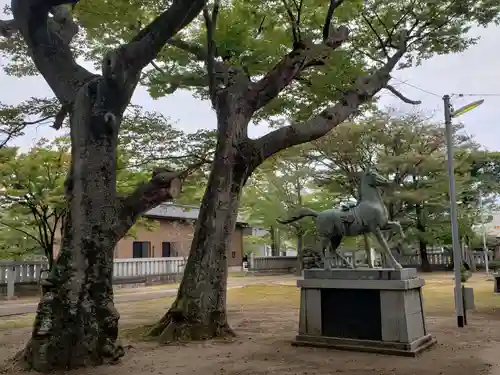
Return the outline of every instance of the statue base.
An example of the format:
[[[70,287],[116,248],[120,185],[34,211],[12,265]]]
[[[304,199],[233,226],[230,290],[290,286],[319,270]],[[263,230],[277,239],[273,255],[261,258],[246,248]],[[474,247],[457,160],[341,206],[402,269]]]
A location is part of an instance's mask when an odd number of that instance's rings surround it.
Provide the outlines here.
[[[299,332],[292,344],[298,346],[330,347],[337,349],[399,355],[412,357],[435,344],[436,340],[427,332],[424,315],[421,289],[425,280],[418,278],[416,269],[358,269],[334,269],[330,270],[316,269],[304,270],[304,279],[297,282],[297,286],[301,288]]]

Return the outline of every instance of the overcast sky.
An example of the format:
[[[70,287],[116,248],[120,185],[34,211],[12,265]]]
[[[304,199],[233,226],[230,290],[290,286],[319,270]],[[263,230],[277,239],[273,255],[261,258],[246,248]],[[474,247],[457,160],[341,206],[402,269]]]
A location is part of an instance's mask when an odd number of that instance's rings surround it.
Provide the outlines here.
[[[479,43],[463,53],[459,54],[435,57],[427,61],[420,67],[394,72],[393,76],[397,79],[392,82],[406,95],[412,99],[422,101],[420,108],[424,111],[435,114],[436,118],[442,118],[442,98],[444,94],[496,94],[499,96],[490,96],[452,97],[455,108],[481,98],[485,99],[485,104],[459,118],[466,126],[466,132],[475,136],[476,140],[490,150],[500,150],[500,127],[497,120],[498,114],[495,109],[500,107],[500,54],[498,50],[500,38],[500,27],[491,27],[487,29],[476,29],[473,33],[481,36]],[[177,126],[188,132],[203,128],[215,128],[215,116],[208,102],[204,102],[192,97],[189,92],[179,91],[172,95],[158,100],[152,100],[144,88],[138,88],[133,96],[132,103],[142,105],[145,109],[159,111],[177,122]],[[50,90],[41,77],[20,79],[0,73],[0,101],[10,104],[15,104],[32,96],[37,97],[53,96]],[[52,138],[59,134],[47,126],[40,126],[30,130],[27,135],[15,141],[24,149],[31,147],[40,137]],[[407,105],[388,94],[382,96],[381,104],[411,110],[413,106]],[[253,138],[269,131],[264,125],[251,127],[250,134]],[[6,0],[0,0],[0,8],[5,4]],[[421,91],[411,86],[420,87]],[[399,80],[407,82],[403,85]],[[6,62],[0,59],[0,63]]]

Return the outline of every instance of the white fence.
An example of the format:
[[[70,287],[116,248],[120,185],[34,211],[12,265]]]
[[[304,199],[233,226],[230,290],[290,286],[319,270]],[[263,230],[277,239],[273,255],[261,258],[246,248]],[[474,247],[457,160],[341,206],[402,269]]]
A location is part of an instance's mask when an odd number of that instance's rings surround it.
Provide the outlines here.
[[[119,284],[131,280],[159,276],[157,277],[182,275],[187,259],[180,257],[170,257],[168,258],[144,258],[116,259],[114,262],[114,275],[115,284]],[[0,286],[7,289],[6,293],[7,297],[13,297],[15,293],[15,284],[33,284],[38,283],[42,272],[48,269],[48,262],[42,261],[31,261],[27,262],[9,261],[0,261]]]
[[[298,260],[297,256],[262,256],[264,257],[251,256],[250,259],[249,270],[253,271],[268,272],[276,272],[283,273],[292,272],[298,268]],[[453,264],[452,256],[448,254],[428,254],[428,259],[432,269],[439,270],[445,270],[451,268]],[[407,267],[419,267],[421,264],[421,260],[420,255],[405,255],[398,258],[400,264]],[[477,268],[484,268],[485,264],[484,252],[473,252],[472,257]],[[352,255],[344,254],[344,256],[351,264],[353,259]],[[493,252],[489,252],[488,257],[489,261],[494,260]],[[342,266],[342,262],[338,259],[333,259],[337,266]]]

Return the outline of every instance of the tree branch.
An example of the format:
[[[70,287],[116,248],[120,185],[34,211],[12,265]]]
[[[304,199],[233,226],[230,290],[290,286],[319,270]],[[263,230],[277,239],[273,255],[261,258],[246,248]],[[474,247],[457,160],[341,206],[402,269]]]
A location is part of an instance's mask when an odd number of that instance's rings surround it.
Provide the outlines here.
[[[412,100],[406,97],[395,88],[391,85],[388,84],[384,87],[388,90],[398,98],[404,102],[408,104],[417,105],[421,104],[421,101],[417,100],[417,101]]]
[[[208,77],[208,81],[209,91],[211,99],[212,104],[215,105],[214,101],[216,97],[216,76],[215,67],[216,45],[214,37],[216,27],[217,17],[219,9],[219,0],[214,0],[213,10],[211,16],[207,7],[203,7],[203,14],[205,21],[207,41],[207,47],[206,66]]]
[[[206,61],[208,53],[203,47],[195,44],[189,43],[183,40],[176,38],[172,38],[167,41],[167,44],[173,46],[191,54],[199,61]],[[216,53],[216,57],[218,56]]]
[[[121,61],[121,65],[127,67],[127,78],[134,79],[138,82],[138,77],[143,68],[153,61],[170,39],[179,31],[186,26],[198,15],[205,5],[206,0],[173,0],[172,5],[152,22],[144,28],[128,43],[120,47],[117,52],[126,61]]]
[[[4,225],[6,227],[17,231],[23,234],[32,239],[36,242],[43,247],[45,247],[44,246],[40,239],[26,231],[10,224],[5,223],[7,222],[0,221],[0,225]]]
[[[335,127],[344,121],[362,105],[368,101],[382,89],[386,87],[390,78],[390,73],[402,57],[406,51],[408,38],[408,32],[403,32],[400,36],[399,50],[387,61],[385,65],[369,76],[360,77],[335,105],[328,108],[305,122],[294,124],[277,129],[253,141],[254,151],[257,156],[253,162],[256,166],[269,157],[281,150],[300,144],[315,140],[323,136]]]
[[[292,82],[302,70],[311,65],[318,65],[328,58],[332,51],[339,47],[348,38],[349,30],[345,27],[340,27],[323,43],[319,44],[303,41],[300,47],[291,51],[261,79],[252,85],[249,93],[250,99],[250,103],[255,111],[264,106],[277,96],[280,92]]]
[[[66,105],[62,105],[60,109],[57,113],[55,117],[54,122],[52,126],[54,129],[59,130],[62,126],[65,119],[67,115],[70,111],[71,109],[71,105],[69,104],[64,104]]]
[[[172,38],[166,44],[173,46],[193,55],[197,59],[195,60],[206,62],[208,61],[208,52],[202,47],[198,45],[186,42],[186,41],[176,38]],[[217,61],[216,58],[219,57],[215,44],[214,45],[213,68],[215,84],[224,83],[230,72],[236,70],[236,68],[231,67],[220,61]],[[203,84],[198,83],[192,86],[200,87],[198,86],[209,86],[209,76],[203,79]],[[186,86],[190,86],[188,81],[185,86],[181,83],[185,81],[182,77],[179,77],[179,87]],[[171,91],[175,91],[177,87]]]
[[[389,57],[389,53],[386,46],[386,42],[384,42],[382,38],[375,28],[371,22],[366,16],[363,12],[362,15],[363,20],[368,24],[368,25],[370,29],[373,33],[377,39],[377,40],[379,43],[381,49],[386,57]]]
[[[2,21],[0,28],[3,36],[7,36],[18,30],[26,43],[34,64],[43,76],[61,103],[66,104],[72,102],[75,94],[75,89],[94,77],[94,75],[76,63],[68,43],[77,31],[77,27],[72,18],[70,11],[65,4],[76,4],[79,0],[12,0],[11,6],[15,21]],[[53,13],[53,17],[49,19],[49,12]]]
[[[326,42],[330,37],[330,29],[331,23],[333,16],[335,10],[342,4],[344,0],[330,0],[329,6],[325,20],[323,28],[322,37],[323,35],[323,42]]]
[[[297,20],[296,20],[290,7],[288,4],[287,0],[282,0],[282,2],[284,6],[291,25],[292,34],[293,40],[293,45],[295,49],[299,44],[301,39],[299,27]]]
[[[118,221],[115,231],[120,234],[126,233],[135,222],[139,216],[151,209],[168,200],[176,198],[180,193],[182,183],[178,173],[166,170],[154,170],[150,181],[137,187],[135,191],[128,196],[120,200],[118,210]]]

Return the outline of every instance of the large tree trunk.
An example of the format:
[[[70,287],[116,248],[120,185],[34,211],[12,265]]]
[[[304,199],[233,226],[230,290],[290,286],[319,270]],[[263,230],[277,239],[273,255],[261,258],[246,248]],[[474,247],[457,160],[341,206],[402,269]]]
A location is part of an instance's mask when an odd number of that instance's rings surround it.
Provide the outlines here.
[[[494,249],[494,260],[500,260],[500,245],[496,245]]]
[[[419,247],[419,251],[421,262],[421,272],[431,272],[432,270],[431,266],[429,262],[427,251],[427,243],[424,239],[424,237],[426,230],[423,217],[422,206],[418,204],[415,205],[416,219],[416,227],[420,234]]]
[[[299,230],[297,234],[297,255],[298,267],[297,272],[299,276],[301,275],[303,268],[303,260],[304,248],[303,250],[304,245],[303,244],[304,236],[303,232]]]
[[[279,248],[278,241],[276,237],[276,228],[273,226],[270,227],[271,247],[271,256],[279,256]]]
[[[71,167],[66,183],[66,187],[69,209],[64,225],[61,249],[47,280],[43,281],[43,295],[38,306],[31,338],[23,352],[18,357],[22,364],[39,371],[47,371],[101,364],[107,360],[114,361],[124,355],[123,349],[117,342],[119,315],[114,306],[112,284],[113,248],[118,239],[113,230],[116,220],[116,155],[118,118],[111,125],[105,116],[96,116],[96,93],[90,86],[86,89],[82,89],[77,98],[71,118],[71,128],[72,154]]]
[[[226,303],[226,294],[228,270],[227,261],[227,252],[230,247],[232,234],[236,223],[241,190],[249,175],[250,164],[242,161],[232,139],[219,139],[206,191],[203,198],[191,248],[181,284],[175,301],[167,313],[149,331],[149,336],[158,337],[161,343],[191,340],[200,340],[234,335],[227,322]]]
[[[425,241],[420,240],[419,243],[419,252],[421,260],[421,271],[424,272],[432,272],[432,270],[431,266],[429,262],[427,251],[427,245]]]

